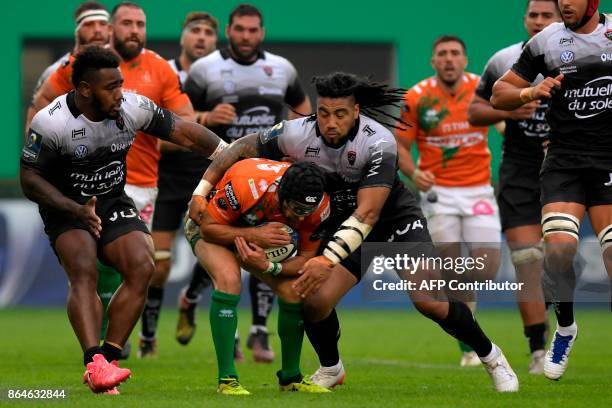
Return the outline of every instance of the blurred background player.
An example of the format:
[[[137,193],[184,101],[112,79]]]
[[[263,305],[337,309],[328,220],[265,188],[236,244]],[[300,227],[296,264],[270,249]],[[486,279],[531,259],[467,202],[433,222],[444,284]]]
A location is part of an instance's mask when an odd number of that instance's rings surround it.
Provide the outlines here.
[[[535,101],[551,100],[546,118],[550,127],[549,143],[540,174],[542,210],[542,229],[545,245],[544,289],[547,299],[553,302],[557,319],[557,326],[551,345],[545,356],[544,375],[551,380],[559,380],[566,371],[571,350],[577,337],[578,328],[574,316],[573,304],[576,281],[573,263],[578,247],[580,224],[587,210],[594,231],[601,245],[604,263],[608,276],[612,281],[612,126],[612,110],[609,97],[610,79],[610,47],[612,40],[612,17],[598,12],[599,0],[558,0],[563,23],[554,23],[531,39],[525,46],[517,62],[494,85],[491,101],[493,107],[510,111]],[[540,74],[545,78],[536,85],[531,85]]]
[[[74,11],[75,31],[75,42],[73,50],[67,53],[45,69],[39,78],[34,88],[33,95],[32,106],[28,107],[25,130],[27,132],[30,123],[34,115],[38,110],[34,108],[34,99],[45,81],[60,65],[69,63],[69,59],[71,55],[75,55],[87,45],[106,46],[109,42],[111,31],[111,27],[109,23],[109,15],[105,6],[95,1],[89,1],[80,4]]]
[[[153,356],[156,352],[156,333],[159,316],[163,300],[164,286],[168,278],[171,267],[172,246],[175,235],[180,226],[191,195],[199,180],[203,169],[208,165],[209,161],[203,157],[166,142],[162,142],[159,169],[158,193],[153,220],[153,238],[156,250],[156,269],[152,279],[142,316],[142,335],[147,341],[142,343],[147,347],[141,347],[141,356]],[[212,15],[202,12],[191,12],[184,19],[180,40],[181,52],[178,57],[169,61],[170,65],[176,70],[183,86],[192,63],[215,50],[217,45],[218,22]],[[185,345],[191,338],[195,327],[194,309],[181,304],[177,335],[178,341]],[[209,285],[208,275],[203,271],[198,271],[193,274],[203,277],[201,285]],[[202,269],[196,261],[194,268]]]
[[[311,105],[300,84],[296,70],[288,60],[263,50],[262,45],[265,33],[262,16],[259,10],[251,5],[241,4],[231,12],[226,30],[229,46],[199,60],[192,65],[185,88],[196,110],[207,112],[200,115],[200,123],[208,127],[229,143],[247,134],[265,130],[281,120],[286,104],[290,107],[289,118],[311,114]],[[274,295],[270,288],[250,275],[249,286],[253,318],[247,345],[252,350],[256,362],[272,362],[274,354],[269,345],[266,322],[272,306]],[[199,289],[203,286],[197,282],[202,279],[195,277],[186,291],[186,295],[181,302],[195,309]]]
[[[315,256],[321,239],[314,233],[330,213],[329,197],[325,193],[326,173],[314,164],[302,162],[294,164],[262,159],[245,159],[233,165],[219,182],[202,218],[200,228],[189,220],[201,233],[202,240],[194,236],[190,241],[194,252],[210,274],[214,283],[210,312],[210,324],[218,365],[218,392],[227,395],[249,395],[248,391],[240,384],[234,362],[234,336],[238,321],[237,309],[241,290],[241,265],[249,272],[256,275],[279,295],[278,333],[281,340],[282,368],[277,374],[281,391],[293,391],[323,393],[330,391],[303,377],[300,370],[300,358],[304,332],[302,300],[292,287],[306,261]],[[270,262],[263,249],[285,245],[293,241],[283,225],[288,225],[298,234],[296,255],[279,262]]]
[[[547,324],[546,311],[541,283],[543,253],[542,246],[540,189],[539,174],[550,129],[545,119],[545,114],[549,106],[548,100],[531,102],[513,111],[495,110],[490,103],[493,85],[518,59],[526,41],[522,41],[496,52],[487,63],[469,110],[470,123],[475,126],[487,126],[501,122],[505,124],[504,129],[503,154],[499,172],[499,191],[498,200],[502,225],[516,270],[517,281],[525,283],[524,290],[517,293],[517,299],[531,355],[528,373],[543,374]],[[561,21],[556,0],[530,0],[527,5],[524,17],[524,26],[530,39],[552,23]],[[535,82],[544,79],[540,74]]]
[[[462,242],[468,243],[471,257],[483,257],[487,259],[485,271],[472,270],[469,279],[480,280],[494,278],[499,265],[499,243],[501,239],[498,210],[491,184],[491,156],[487,142],[488,128],[471,126],[468,121],[467,111],[479,80],[477,75],[466,72],[467,62],[466,48],[464,42],[456,36],[444,35],[434,42],[431,64],[435,71],[435,75],[416,84],[405,94],[405,107],[402,113],[402,120],[413,125],[396,132],[398,141],[399,165],[402,172],[411,177],[421,193],[421,207],[427,219],[432,239],[445,256],[458,257],[462,255]],[[462,353],[461,366],[479,365],[480,361],[476,353],[467,346],[460,343]],[[452,293],[467,303],[475,311],[475,293]],[[418,168],[413,162],[411,149],[415,141],[419,156]]]
[[[118,54],[121,60],[120,69],[124,77],[123,89],[146,96],[160,106],[170,110],[185,119],[193,120],[195,116],[192,106],[186,94],[182,92],[177,74],[167,61],[154,52],[145,48],[146,40],[146,17],[142,8],[135,3],[123,2],[114,7],[110,15],[113,31],[111,49]],[[140,216],[151,230],[155,203],[157,194],[158,166],[160,155],[157,139],[139,131],[127,157],[128,174],[125,189],[129,197],[133,199]],[[35,101],[35,106],[71,90],[73,86],[70,80],[73,57],[70,63],[62,66],[51,75],[43,85]],[[100,263],[100,272],[99,287],[100,293],[113,294],[121,282],[120,275]],[[139,355],[145,354],[154,347],[154,339],[141,336]]]

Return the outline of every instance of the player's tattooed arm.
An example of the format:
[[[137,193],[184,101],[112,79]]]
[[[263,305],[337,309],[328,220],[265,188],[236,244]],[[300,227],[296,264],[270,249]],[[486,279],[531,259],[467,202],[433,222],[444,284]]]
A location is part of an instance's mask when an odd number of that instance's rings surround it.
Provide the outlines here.
[[[202,178],[214,186],[218,182],[219,182],[227,170],[235,163],[242,159],[257,157],[261,156],[258,147],[258,134],[249,134],[233,142],[216,157],[207,169]]]
[[[354,217],[360,222],[372,226],[374,226],[378,220],[383,207],[391,190],[389,187],[382,187],[378,186],[376,187],[367,187],[359,189],[357,195],[357,207],[352,215]]]
[[[207,203],[205,198],[215,185],[220,181],[227,170],[235,163],[243,158],[259,157],[258,140],[258,134],[251,134],[243,137],[232,143],[220,152],[213,160],[206,170],[202,179],[194,191],[192,197],[189,207],[189,218],[200,225]]]

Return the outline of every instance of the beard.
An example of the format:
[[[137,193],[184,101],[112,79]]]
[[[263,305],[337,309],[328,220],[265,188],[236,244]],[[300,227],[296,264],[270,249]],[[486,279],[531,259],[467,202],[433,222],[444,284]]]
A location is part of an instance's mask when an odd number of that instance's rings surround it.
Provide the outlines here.
[[[113,40],[113,45],[118,54],[121,56],[124,61],[128,61],[133,59],[139,55],[142,51],[145,45],[145,42],[135,38],[130,38],[131,40],[135,40],[138,42],[138,46],[133,48],[126,45],[127,41],[122,41],[114,37]]]
[[[229,45],[231,49],[234,54],[239,60],[248,61],[252,60],[254,56],[256,56],[260,51],[261,43],[258,44],[254,47],[252,51],[247,54],[243,53],[244,52],[240,51],[239,44],[233,43],[235,42],[229,41]]]

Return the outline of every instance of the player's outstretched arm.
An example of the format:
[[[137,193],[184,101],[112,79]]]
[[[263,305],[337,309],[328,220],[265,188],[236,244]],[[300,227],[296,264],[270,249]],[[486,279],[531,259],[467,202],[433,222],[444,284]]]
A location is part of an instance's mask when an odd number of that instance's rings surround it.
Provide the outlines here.
[[[218,137],[215,133],[204,127],[196,123],[184,120],[176,114],[172,113],[173,119],[173,125],[169,132],[168,139],[171,142],[184,147],[196,153],[200,154],[213,160],[228,144]],[[163,135],[152,133],[154,135],[162,137]]]

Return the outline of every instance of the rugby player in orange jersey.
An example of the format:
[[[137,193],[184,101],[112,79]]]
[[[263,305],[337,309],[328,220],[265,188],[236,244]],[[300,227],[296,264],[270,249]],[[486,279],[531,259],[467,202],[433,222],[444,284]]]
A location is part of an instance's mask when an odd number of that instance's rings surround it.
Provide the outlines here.
[[[35,114],[41,107],[34,109],[34,100],[44,83],[52,73],[56,71],[62,64],[66,64],[70,62],[70,56],[76,54],[86,46],[91,45],[103,46],[109,43],[111,31],[111,27],[109,23],[109,15],[105,6],[94,1],[88,1],[80,4],[75,10],[74,17],[76,26],[75,31],[75,44],[73,50],[67,53],[45,69],[39,78],[34,89],[32,103],[28,108],[26,115],[26,120],[25,131],[26,133]]]
[[[427,219],[432,239],[447,257],[461,257],[461,242],[468,243],[472,258],[482,257],[486,260],[484,269],[470,271],[469,279],[481,280],[494,278],[499,266],[501,232],[497,205],[491,185],[490,153],[487,143],[488,128],[471,126],[468,121],[467,112],[469,104],[474,95],[479,79],[477,75],[465,72],[467,64],[466,46],[459,37],[446,35],[439,38],[434,42],[431,63],[436,72],[434,76],[426,79],[413,86],[405,95],[405,108],[402,113],[402,120],[413,125],[397,132],[400,171],[412,178],[421,193],[421,207]],[[479,365],[480,361],[474,351],[460,342],[462,353],[461,366]],[[475,293],[455,293],[451,296],[459,297],[475,310]],[[420,154],[418,166],[414,164],[410,151],[414,142]]]
[[[237,326],[237,309],[241,288],[241,266],[270,286],[279,297],[278,333],[281,340],[282,368],[277,374],[281,391],[295,391],[321,393],[330,392],[325,388],[304,379],[300,371],[300,356],[304,330],[301,297],[291,288],[306,261],[315,256],[321,239],[315,231],[331,212],[330,201],[325,192],[325,172],[316,165],[305,162],[293,164],[263,159],[245,159],[233,165],[217,184],[201,220],[200,229],[192,220],[188,221],[187,236],[198,259],[212,278],[214,286],[210,311],[210,321],[218,365],[218,392],[227,395],[249,395],[248,391],[240,385],[234,362],[234,336]],[[264,249],[288,244],[292,240],[282,224],[288,225],[300,235],[297,241],[297,255],[278,263],[268,261]]]
[[[498,201],[502,226],[516,271],[517,282],[524,282],[524,290],[517,292],[518,304],[531,354],[528,373],[541,374],[544,370],[544,360],[548,323],[541,281],[544,255],[542,245],[540,186],[539,175],[550,131],[545,115],[549,107],[548,101],[534,101],[513,111],[494,110],[489,101],[494,84],[518,59],[527,41],[520,41],[497,52],[491,57],[484,70],[475,96],[469,108],[469,118],[471,123],[478,126],[486,126],[501,122],[504,126],[503,153],[499,173]],[[560,21],[560,14],[556,0],[530,0],[527,4],[524,17],[524,26],[530,39],[551,24]]]
[[[194,112],[188,97],[181,89],[178,76],[169,63],[153,51],[144,48],[146,41],[146,17],[142,8],[134,3],[125,2],[117,5],[111,12],[111,21],[113,32],[111,47],[120,57],[120,69],[124,78],[124,90],[144,95],[155,102],[158,106],[168,109],[184,119],[194,119]],[[155,202],[157,197],[158,163],[161,156],[157,139],[139,131],[128,154],[127,161],[128,174],[125,189],[127,194],[133,199],[143,221],[151,229]],[[71,58],[70,63],[61,67],[50,76],[35,99],[34,108],[40,108],[59,95],[66,93],[74,87],[70,80],[74,58]],[[120,275],[101,264],[100,294],[108,301],[120,283]]]

